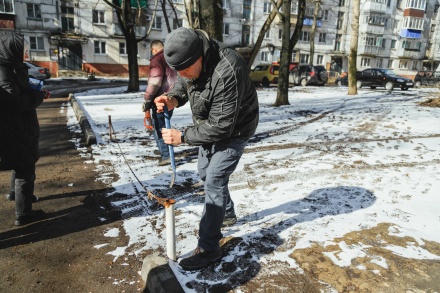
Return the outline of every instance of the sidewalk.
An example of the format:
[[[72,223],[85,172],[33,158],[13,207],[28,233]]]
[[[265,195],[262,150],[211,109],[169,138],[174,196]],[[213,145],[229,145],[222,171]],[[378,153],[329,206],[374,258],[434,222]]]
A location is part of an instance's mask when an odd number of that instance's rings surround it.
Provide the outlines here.
[[[44,220],[19,227],[14,226],[15,215],[13,202],[6,201],[4,197],[8,190],[10,172],[0,171],[0,257],[0,292],[33,292],[38,293],[91,292],[95,293],[106,292],[136,292],[144,287],[138,273],[142,264],[137,258],[128,256],[124,259],[117,259],[106,253],[126,244],[127,238],[122,235],[110,238],[103,235],[110,229],[120,228],[122,223],[120,213],[111,206],[106,197],[109,191],[105,185],[96,180],[97,175],[93,165],[83,163],[87,159],[74,146],[83,137],[81,133],[74,134],[66,128],[66,108],[68,104],[67,98],[52,98],[44,102],[38,110],[41,129],[41,139],[40,143],[41,157],[37,164],[35,193],[41,200],[33,205],[34,210],[42,210],[47,214]]]

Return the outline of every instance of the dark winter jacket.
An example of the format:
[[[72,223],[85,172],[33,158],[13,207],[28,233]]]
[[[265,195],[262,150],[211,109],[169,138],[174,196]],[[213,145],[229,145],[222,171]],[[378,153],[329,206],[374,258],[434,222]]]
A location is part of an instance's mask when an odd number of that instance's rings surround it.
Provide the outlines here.
[[[150,60],[150,67],[149,71],[148,84],[144,97],[146,109],[150,109],[154,104],[153,102],[155,97],[157,97],[167,92],[172,88],[173,88],[177,77],[177,72],[170,68],[165,61],[164,56],[163,49],[153,56]]]
[[[234,50],[215,40],[209,38],[204,31],[198,30],[197,32],[203,40],[204,47],[202,71],[197,79],[191,83],[179,78],[174,89],[167,95],[174,96],[179,102],[179,107],[189,100],[193,116],[194,125],[184,130],[184,139],[186,143],[193,145],[204,145],[230,138],[248,139],[254,134],[258,124],[259,116],[259,109],[257,93],[249,75],[249,69],[244,59]]]
[[[0,34],[0,160],[0,169],[14,169],[28,166],[35,163],[39,157],[39,126],[37,116],[36,109],[42,102],[44,97],[44,93],[29,88],[29,81],[27,69],[23,62],[24,44],[24,40],[23,36],[12,31],[1,31]]]

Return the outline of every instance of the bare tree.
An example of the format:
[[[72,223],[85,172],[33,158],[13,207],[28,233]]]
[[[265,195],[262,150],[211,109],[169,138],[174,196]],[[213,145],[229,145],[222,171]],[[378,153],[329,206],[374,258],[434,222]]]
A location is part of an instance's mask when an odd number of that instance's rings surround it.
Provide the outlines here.
[[[314,4],[313,20],[310,35],[310,57],[309,64],[312,65],[313,65],[314,61],[315,43],[315,38],[317,23],[318,14],[320,7],[322,3],[322,0],[314,0]]]
[[[277,14],[279,9],[283,3],[283,0],[278,0],[276,4],[274,1],[275,0],[271,0],[272,4],[274,7],[263,25],[259,33],[257,40],[252,49],[248,63],[249,69],[252,65],[258,53],[267,30],[269,30],[271,25]]]
[[[184,0],[184,4],[187,17],[188,21],[190,27],[196,29],[194,28],[199,28],[198,5],[198,1],[194,0]]]
[[[357,87],[356,85],[357,81],[356,77],[357,69],[357,59],[358,45],[359,27],[360,5],[360,0],[353,0],[353,17],[351,25],[352,30],[351,37],[350,48],[350,52],[348,60],[348,95],[357,95]]]
[[[223,41],[223,15],[222,0],[199,0],[199,12],[200,28],[208,33],[209,36],[219,41]]]
[[[280,73],[278,82],[278,86],[277,97],[274,106],[289,105],[288,96],[289,75],[290,59],[292,55],[292,51],[298,40],[302,29],[306,6],[306,0],[298,0],[298,14],[294,32],[290,38],[290,16],[291,0],[284,1],[289,2],[288,7],[283,6],[283,11],[287,11],[287,19],[283,24],[283,33],[282,46],[280,68]],[[285,41],[288,41],[288,45],[285,44]]]
[[[109,5],[115,10],[121,30],[124,36],[126,43],[129,77],[127,92],[134,92],[139,91],[139,81],[138,58],[137,59],[138,49],[137,44],[139,40],[145,39],[151,29],[151,23],[150,25],[150,29],[143,38],[137,38],[136,33],[136,26],[139,22],[142,15],[141,10],[142,9],[140,0],[137,0],[137,7],[132,7],[130,0],[104,0],[105,3]],[[156,0],[154,12],[156,11],[158,0]],[[132,9],[136,8],[136,10]]]

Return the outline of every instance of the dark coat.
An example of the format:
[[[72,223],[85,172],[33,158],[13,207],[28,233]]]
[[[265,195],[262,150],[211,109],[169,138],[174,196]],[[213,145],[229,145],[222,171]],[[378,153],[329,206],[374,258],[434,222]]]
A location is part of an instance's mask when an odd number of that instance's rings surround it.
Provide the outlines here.
[[[188,127],[184,133],[185,142],[192,145],[205,145],[231,138],[249,139],[255,132],[258,124],[259,114],[258,96],[254,86],[249,76],[249,69],[244,59],[234,50],[215,40],[209,38],[204,31],[196,31],[202,39],[204,45],[202,73],[191,83],[179,78],[174,89],[169,94],[179,100],[179,106],[184,105],[189,99],[193,117],[194,126]]]
[[[36,163],[39,157],[39,126],[36,109],[42,102],[44,97],[44,93],[29,88],[29,81],[27,69],[23,62],[23,56],[24,40],[23,36],[12,31],[2,31],[0,34],[0,160],[0,169],[13,169],[22,168]]]

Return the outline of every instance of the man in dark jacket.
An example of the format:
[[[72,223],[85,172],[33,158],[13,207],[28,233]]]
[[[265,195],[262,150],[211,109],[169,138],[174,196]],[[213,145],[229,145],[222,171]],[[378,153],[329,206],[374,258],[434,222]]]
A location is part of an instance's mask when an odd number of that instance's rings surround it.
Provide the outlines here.
[[[151,43],[151,50],[153,55],[150,61],[150,65],[148,81],[148,85],[144,97],[145,102],[144,103],[143,111],[146,112],[146,118],[150,117],[150,109],[153,109],[152,117],[155,130],[153,134],[158,148],[161,155],[161,160],[158,165],[164,165],[169,164],[169,155],[170,157],[168,146],[164,143],[161,132],[161,129],[165,127],[165,122],[164,113],[158,113],[153,101],[155,97],[157,97],[169,91],[174,85],[177,75],[176,71],[170,68],[165,61],[163,51],[164,44],[158,40],[156,40]],[[172,110],[168,115],[172,116]]]
[[[11,31],[1,31],[0,36],[0,170],[12,170],[10,199],[15,200],[16,219],[15,225],[19,226],[31,222],[37,216],[41,216],[41,213],[32,213],[32,206],[35,176],[35,165],[39,157],[39,125],[36,110],[48,93],[44,91],[33,90],[29,86],[29,79],[26,67],[23,63],[24,36]]]
[[[199,175],[204,182],[205,192],[205,202],[204,209],[200,223],[198,244],[193,255],[180,261],[181,267],[186,270],[194,270],[202,268],[221,258],[222,254],[220,249],[219,242],[222,238],[221,227],[235,224],[236,218],[234,207],[228,188],[229,177],[235,169],[241,157],[248,139],[254,134],[258,124],[259,112],[257,93],[250,79],[247,64],[234,50],[211,38],[204,31],[180,28],[171,32],[166,38],[164,52],[165,59],[169,66],[177,71],[180,77],[174,89],[165,96],[157,97],[155,101],[158,111],[162,111],[165,104],[169,110],[181,106],[189,100],[193,116],[194,125],[181,132],[175,129],[163,129],[162,133],[165,143],[175,145],[183,143],[199,146],[198,165]]]

